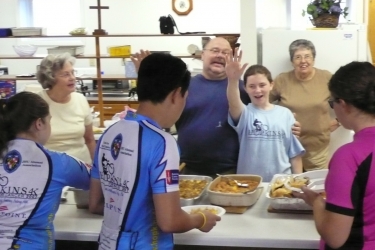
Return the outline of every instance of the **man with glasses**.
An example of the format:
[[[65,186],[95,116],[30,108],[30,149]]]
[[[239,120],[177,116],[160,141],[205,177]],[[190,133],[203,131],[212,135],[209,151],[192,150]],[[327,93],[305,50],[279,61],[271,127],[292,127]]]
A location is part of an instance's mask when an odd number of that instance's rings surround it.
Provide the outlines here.
[[[205,175],[216,177],[216,173],[223,174],[229,174],[236,173],[237,163],[239,151],[239,140],[236,133],[227,122],[229,107],[226,94],[228,81],[225,71],[225,57],[233,52],[228,41],[220,36],[209,41],[204,47],[201,58],[203,63],[203,70],[201,74],[191,78],[188,95],[185,107],[182,114],[176,124],[178,135],[178,144],[180,148],[181,156],[181,161],[187,164],[183,170],[182,174]],[[243,81],[240,81],[239,87],[242,102],[246,105],[250,103],[250,99],[244,89]],[[136,68],[139,68],[139,62],[150,53],[142,51],[142,54],[136,54],[134,61]],[[293,129],[293,133],[298,135],[300,130],[299,123],[296,123]]]
[[[184,170],[184,174],[198,174],[214,176],[217,173],[223,174],[228,173],[235,173],[236,169],[239,149],[239,144],[237,134],[230,126],[227,121],[229,108],[226,93],[228,81],[225,71],[225,57],[232,52],[231,46],[226,39],[218,37],[211,40],[207,43],[203,50],[201,58],[203,62],[203,69],[202,73],[192,78],[190,83],[189,92],[185,108],[180,118],[176,124],[178,135],[178,141],[181,151],[181,161],[186,163]],[[242,80],[240,86],[241,100],[246,104],[250,103],[250,99],[244,90]]]
[[[226,39],[218,37],[209,41],[204,48],[202,53],[203,69],[202,73],[192,78],[190,83],[189,94],[185,108],[179,120],[177,121],[176,126],[178,133],[178,141],[181,151],[181,161],[186,163],[183,174],[192,174],[207,175],[215,177],[216,173],[225,174],[229,174],[236,173],[239,150],[239,140],[236,133],[228,123],[228,113],[229,107],[226,94],[228,81],[225,71],[225,57],[233,52],[229,43]],[[242,79],[239,85],[241,101],[246,105],[251,102],[248,95],[245,91]],[[299,135],[299,123],[297,123],[297,127],[292,127],[296,130],[294,134]]]

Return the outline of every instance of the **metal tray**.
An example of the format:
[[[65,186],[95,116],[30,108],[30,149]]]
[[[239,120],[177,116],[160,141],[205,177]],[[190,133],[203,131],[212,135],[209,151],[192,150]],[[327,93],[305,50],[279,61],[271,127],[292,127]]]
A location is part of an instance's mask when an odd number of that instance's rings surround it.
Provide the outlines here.
[[[84,46],[57,46],[59,47],[47,48],[48,54],[57,54],[68,53],[73,56],[78,55],[80,55],[84,53]]]
[[[182,206],[186,206],[197,205],[202,199],[206,193],[207,188],[212,181],[213,180],[212,178],[208,176],[192,175],[180,175],[179,178],[181,180],[206,180],[207,182],[207,184],[200,194],[199,196],[192,198],[188,199],[180,198],[180,205]]]
[[[290,175],[281,174],[277,174],[273,176],[273,177],[267,188],[266,192],[266,196],[270,201],[270,205],[273,209],[288,210],[312,210],[312,208],[310,205],[306,204],[304,200],[296,198],[280,197],[275,198],[270,196],[270,195],[272,184],[276,182],[276,180],[281,179],[285,179],[290,177]]]
[[[45,29],[44,29],[41,27],[19,27],[17,28],[12,28],[12,35],[15,36],[40,36],[45,34]]]

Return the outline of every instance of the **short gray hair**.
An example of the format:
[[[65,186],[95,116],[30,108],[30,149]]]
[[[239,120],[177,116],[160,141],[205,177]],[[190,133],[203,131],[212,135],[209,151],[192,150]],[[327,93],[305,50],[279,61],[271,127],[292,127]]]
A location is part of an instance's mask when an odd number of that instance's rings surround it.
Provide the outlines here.
[[[55,73],[63,68],[66,62],[70,62],[73,66],[75,62],[75,58],[73,57],[68,53],[62,53],[64,54],[53,55],[49,55],[44,58],[41,62],[36,75],[38,82],[42,85],[43,89],[47,89],[47,88],[51,89],[56,83],[55,77]]]
[[[306,49],[311,50],[314,60],[316,56],[316,52],[314,44],[310,41],[305,39],[299,39],[292,42],[289,47],[290,59],[292,62],[293,60],[293,58],[296,51],[300,49]]]

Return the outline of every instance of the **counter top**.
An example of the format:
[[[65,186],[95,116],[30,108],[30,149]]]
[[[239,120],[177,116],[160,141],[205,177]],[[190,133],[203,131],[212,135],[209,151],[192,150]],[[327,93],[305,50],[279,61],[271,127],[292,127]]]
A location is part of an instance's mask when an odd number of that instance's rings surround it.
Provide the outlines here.
[[[138,99],[133,97],[128,97],[127,95],[119,96],[121,95],[117,95],[113,96],[103,96],[103,101],[121,101],[134,102],[138,102]],[[98,100],[98,96],[94,95],[89,95],[85,97],[89,101],[96,101]]]
[[[100,138],[102,134],[103,133],[94,133],[94,137],[95,141],[98,141]],[[175,134],[173,136],[177,141],[178,136],[179,135]]]
[[[174,241],[176,245],[226,246],[239,247],[281,248],[296,249],[318,249],[320,238],[315,228],[312,214],[299,214],[269,213],[267,210],[269,203],[264,190],[257,203],[250,208],[243,214],[232,214],[226,213],[216,227],[207,234],[195,229],[185,233],[174,235]],[[102,222],[102,216],[90,214],[87,210],[81,209],[77,209],[74,203],[72,194],[69,194],[67,203],[61,204],[55,219],[55,236],[56,240],[96,241],[98,237]],[[201,204],[209,204],[206,196]],[[268,182],[261,185],[267,186]]]

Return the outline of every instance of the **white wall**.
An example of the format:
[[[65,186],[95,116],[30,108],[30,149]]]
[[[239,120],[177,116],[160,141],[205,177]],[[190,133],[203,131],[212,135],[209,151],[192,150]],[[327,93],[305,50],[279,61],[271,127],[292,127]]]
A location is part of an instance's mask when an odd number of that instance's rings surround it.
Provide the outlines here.
[[[172,9],[171,0],[108,0],[101,3],[110,7],[110,10],[102,10],[102,27],[110,34],[123,34],[128,33],[137,34],[159,34],[159,16],[172,14],[181,32],[196,31],[204,31],[208,33],[240,33],[240,12],[239,8],[240,0],[214,0],[194,1],[194,7],[192,12],[187,16],[179,16],[174,13]],[[130,44],[133,52],[143,49],[156,50],[169,50],[176,54],[187,54],[187,46],[192,43],[201,46],[201,37],[179,37],[175,38],[167,37],[159,37],[131,38],[127,37],[121,38],[101,38],[101,53],[106,53],[106,46]],[[17,26],[17,15],[8,15],[17,12],[17,0],[0,1],[0,23],[2,27],[8,27]],[[9,66],[10,74],[16,74],[34,72],[39,60],[2,60],[2,64]],[[83,13],[85,22],[84,26],[91,32],[97,28],[97,10],[89,10],[89,6],[96,5],[97,0],[84,0],[84,9]],[[121,59],[102,59],[102,65],[103,71],[107,74],[118,74],[124,72],[124,68],[121,64]],[[0,39],[0,54],[14,54],[12,47],[13,44],[24,43],[19,39]],[[81,39],[85,46],[85,54],[95,54],[95,43],[94,38],[83,38]],[[77,61],[76,66],[83,67],[89,67],[89,60],[81,59]],[[38,48],[37,54],[46,54],[46,48]],[[33,43],[34,39],[29,39],[28,43]],[[64,18],[68,18],[68,15],[60,15]]]
[[[102,5],[107,5],[111,9],[102,11],[102,27],[110,33],[136,33],[143,34],[148,33],[152,34],[159,33],[159,24],[158,20],[161,15],[173,14],[180,31],[184,32],[191,31],[205,31],[209,33],[240,33],[245,38],[241,40],[245,56],[244,61],[251,63],[257,63],[257,33],[260,28],[275,27],[289,27],[291,21],[288,15],[291,11],[300,12],[301,7],[294,2],[299,0],[195,0],[193,11],[187,16],[178,16],[172,11],[171,0],[102,0]],[[162,37],[154,38],[101,38],[101,52],[106,54],[106,47],[112,45],[131,44],[133,52],[142,48],[152,50],[169,50],[176,54],[186,54],[188,45],[193,43],[200,46],[201,42],[200,37]],[[11,27],[18,26],[18,0],[0,1],[0,27]],[[1,64],[8,66],[11,74],[17,74],[35,72],[35,68],[40,60],[8,60],[2,59]],[[83,0],[83,13],[84,25],[91,33],[97,26],[97,19],[96,10],[90,10],[89,6],[96,5],[97,0]],[[121,64],[121,59],[102,59],[102,70],[107,74],[124,72],[124,68]],[[0,54],[15,54],[11,45],[25,42],[20,39],[0,39]],[[357,4],[355,10],[357,19],[362,22],[367,11],[363,11],[366,0],[356,0]],[[94,38],[81,38],[85,46],[86,54],[93,54],[95,50]],[[76,67],[89,67],[89,60],[80,58],[77,62]],[[46,48],[41,47],[36,54],[46,54]],[[69,18],[69,13],[59,15],[62,19],[56,22]],[[188,59],[189,65],[201,63]],[[34,39],[30,39],[27,43],[33,43]]]

